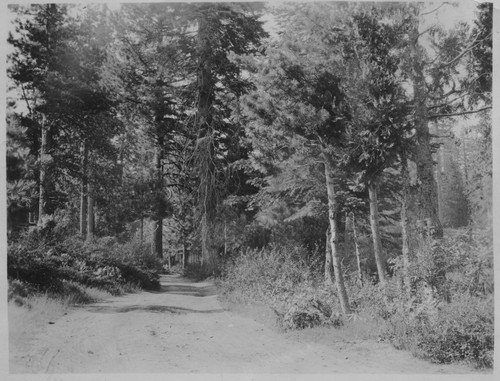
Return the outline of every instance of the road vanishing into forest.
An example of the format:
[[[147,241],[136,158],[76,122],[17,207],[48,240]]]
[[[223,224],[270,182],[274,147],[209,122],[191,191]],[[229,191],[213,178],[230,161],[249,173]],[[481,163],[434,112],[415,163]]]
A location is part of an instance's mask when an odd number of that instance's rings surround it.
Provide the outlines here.
[[[161,290],[157,292],[143,292],[111,298],[105,301],[72,309],[69,313],[50,323],[32,339],[28,346],[29,350],[22,352],[11,343],[10,373],[254,373],[463,373],[472,372],[467,367],[455,365],[451,366],[437,365],[414,358],[411,354],[392,348],[388,343],[371,341],[343,342],[330,342],[326,340],[301,340],[299,335],[285,334],[266,324],[260,323],[247,316],[224,309],[217,298],[215,285],[208,282],[194,282],[177,275],[163,275],[161,279]]]

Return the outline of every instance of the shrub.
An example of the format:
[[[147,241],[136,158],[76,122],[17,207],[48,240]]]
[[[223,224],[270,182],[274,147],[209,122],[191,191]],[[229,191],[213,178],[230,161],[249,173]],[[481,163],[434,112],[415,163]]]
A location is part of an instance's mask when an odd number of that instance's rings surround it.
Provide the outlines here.
[[[449,303],[442,303],[437,306],[426,306],[425,300],[412,305],[411,309],[402,302],[392,303],[393,308],[387,316],[385,333],[396,348],[409,350],[419,357],[425,358],[437,363],[448,363],[460,361],[467,361],[478,367],[493,367],[493,342],[494,338],[493,307],[493,298],[482,299],[465,294],[458,295]]]
[[[13,302],[19,306],[24,306],[31,307],[27,298],[31,295],[35,293],[35,291],[31,285],[25,282],[18,280],[14,280],[9,282],[8,283],[8,300]]]
[[[284,312],[279,319],[279,323],[284,330],[310,328],[320,325],[331,325],[337,327],[344,324],[339,313],[333,313],[333,301],[337,298],[330,287],[314,287],[310,282],[305,282],[297,292],[292,294],[283,302],[281,308]]]
[[[397,348],[410,350],[416,355],[438,363],[447,363],[459,361],[468,361],[478,367],[491,367],[493,363],[493,327],[492,262],[491,237],[485,232],[477,232],[466,230],[447,232],[448,237],[441,240],[422,239],[415,250],[409,270],[412,281],[412,295],[410,300],[402,293],[391,292],[390,302],[380,303],[378,308],[369,302],[370,297],[360,301],[364,308],[372,309],[378,316],[382,316],[386,335]],[[389,286],[395,281],[390,281]]]
[[[447,363],[464,360],[468,361],[479,367],[493,367],[494,333],[493,310],[493,300],[482,300],[464,295],[444,306],[437,319],[426,329],[422,330],[419,339],[418,345],[424,356],[438,363]]]
[[[86,243],[75,237],[71,237],[61,241],[46,229],[34,229],[24,235],[20,241],[10,244],[8,248],[8,276],[10,280],[16,280],[30,285],[39,292],[45,292],[62,295],[68,291],[68,281],[87,287],[92,287],[104,290],[114,295],[135,289],[137,287],[150,290],[155,290],[160,288],[158,273],[161,269],[161,262],[149,253],[146,246],[135,243],[120,244],[108,239],[101,240],[91,243]],[[54,229],[49,220],[47,225]],[[73,287],[72,291],[79,292]]]
[[[332,288],[324,285],[321,276],[313,271],[307,261],[307,251],[301,247],[273,245],[260,250],[248,250],[240,254],[225,270],[223,279],[218,284],[223,296],[230,300],[244,301],[267,304],[274,310],[278,317],[278,324],[285,329],[300,329],[325,324],[341,325],[341,323],[334,311],[338,311],[337,297]]]

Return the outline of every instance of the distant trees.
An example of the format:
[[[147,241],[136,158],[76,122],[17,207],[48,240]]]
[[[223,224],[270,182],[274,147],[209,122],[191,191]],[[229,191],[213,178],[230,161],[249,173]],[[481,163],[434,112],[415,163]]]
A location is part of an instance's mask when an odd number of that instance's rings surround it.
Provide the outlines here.
[[[433,174],[433,165],[429,123],[435,120],[474,113],[492,107],[487,104],[477,105],[480,98],[487,99],[488,83],[491,73],[491,67],[486,56],[480,57],[491,45],[491,30],[488,25],[488,14],[492,8],[486,5],[480,8],[481,13],[473,33],[468,33],[467,25],[461,25],[451,31],[445,31],[435,24],[422,31],[420,25],[423,12],[420,5],[409,5],[408,20],[411,26],[409,33],[407,71],[413,87],[416,138],[415,161],[417,165],[418,191],[418,216],[421,226],[427,226],[438,237],[442,237],[442,227],[438,217],[437,188]],[[461,69],[472,66],[476,68],[475,73],[470,76],[461,75]],[[433,48],[429,53],[422,48],[422,40],[426,39],[431,41]],[[468,63],[472,59],[476,64]],[[479,93],[478,88],[482,89]]]
[[[189,65],[188,61],[190,37],[186,35],[187,22],[177,21],[177,10],[166,4],[150,4],[146,5],[128,4],[122,7],[120,13],[113,18],[117,34],[114,49],[109,56],[106,70],[108,74],[105,80],[106,85],[114,92],[116,99],[128,108],[122,116],[127,119],[130,131],[126,133],[131,136],[138,136],[142,144],[147,142],[151,148],[151,159],[142,165],[150,165],[155,171],[149,171],[149,178],[145,179],[149,184],[152,197],[145,198],[151,205],[140,205],[143,210],[140,216],[150,216],[154,222],[152,248],[157,257],[163,257],[163,219],[172,213],[165,179],[175,181],[176,174],[168,172],[183,146],[184,132],[182,125],[183,114],[185,109],[183,95],[185,91],[182,81],[189,80]],[[132,147],[133,158],[123,158],[128,165],[138,165],[138,147]]]
[[[57,89],[59,83],[58,74],[62,69],[67,41],[68,27],[65,23],[66,7],[60,7],[54,4],[48,5],[34,5],[20,12],[16,29],[17,37],[10,33],[8,41],[14,46],[15,50],[10,57],[12,64],[8,71],[9,76],[21,92],[20,96],[28,112],[29,123],[27,119],[24,124],[37,131],[39,138],[35,140],[39,174],[38,183],[39,188],[38,215],[39,224],[47,212],[53,210],[53,206],[48,203],[50,199],[48,193],[53,193],[53,182],[49,179],[52,160],[50,153],[55,133],[53,112],[58,104]]]
[[[87,183],[96,181],[92,176],[96,168],[104,168],[99,164],[100,160],[113,160],[114,150],[109,140],[121,126],[115,116],[113,105],[105,91],[99,85],[99,70],[103,62],[106,42],[101,39],[100,31],[104,27],[96,9],[90,9],[82,13],[80,19],[69,16],[65,5],[39,4],[19,8],[18,25],[14,34],[10,34],[9,41],[14,47],[14,51],[10,56],[9,76],[20,93],[18,98],[24,103],[18,105],[27,110],[22,117],[23,124],[39,137],[32,141],[34,154],[38,155],[39,186],[38,223],[42,224],[45,216],[64,204],[66,181],[81,180],[82,200],[88,192]]]

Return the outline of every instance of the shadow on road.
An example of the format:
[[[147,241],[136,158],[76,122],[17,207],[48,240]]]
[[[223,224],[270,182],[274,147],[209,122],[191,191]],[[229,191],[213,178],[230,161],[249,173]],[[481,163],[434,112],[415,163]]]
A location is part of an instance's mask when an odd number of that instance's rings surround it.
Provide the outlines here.
[[[199,297],[203,297],[216,295],[216,288],[213,286],[197,287],[193,286],[181,285],[168,285],[162,284],[160,289],[157,293],[165,293],[183,295]]]
[[[221,313],[226,311],[223,309],[199,310],[179,307],[158,305],[133,305],[131,306],[122,307],[102,306],[90,306],[86,309],[90,312],[101,313],[125,313],[134,311],[153,312],[163,313],[168,312],[174,314],[203,313],[204,314]]]
[[[197,313],[207,314],[208,313],[220,313],[226,311],[221,308],[204,309],[188,308],[177,306],[154,304],[148,304],[145,300],[143,304],[139,303],[128,305],[104,305],[101,303],[85,308],[90,312],[101,313],[125,313],[135,311],[166,313],[178,314]],[[175,276],[170,276],[162,276],[160,280],[161,284],[160,290],[156,291],[143,291],[146,293],[152,294],[177,295],[200,298],[214,296],[217,294],[216,286],[209,284],[195,284],[197,283],[186,284],[186,278]],[[187,305],[193,304],[195,307],[197,303],[191,303]]]

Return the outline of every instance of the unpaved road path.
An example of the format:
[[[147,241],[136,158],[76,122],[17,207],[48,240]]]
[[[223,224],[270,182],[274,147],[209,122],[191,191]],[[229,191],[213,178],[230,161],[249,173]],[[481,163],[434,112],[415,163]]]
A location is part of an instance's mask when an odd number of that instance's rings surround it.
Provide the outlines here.
[[[413,358],[409,353],[395,350],[389,344],[367,341],[355,343],[336,343],[329,345],[312,342],[302,342],[282,334],[247,317],[224,310],[218,301],[215,288],[211,283],[201,282],[195,283],[179,276],[167,275],[161,278],[162,288],[157,292],[144,292],[111,298],[103,302],[77,308],[49,325],[32,340],[29,351],[21,353],[11,346],[10,373],[97,373],[101,372],[122,373],[136,372],[145,373],[370,373],[462,373],[471,372],[468,368],[457,366],[439,366]]]

